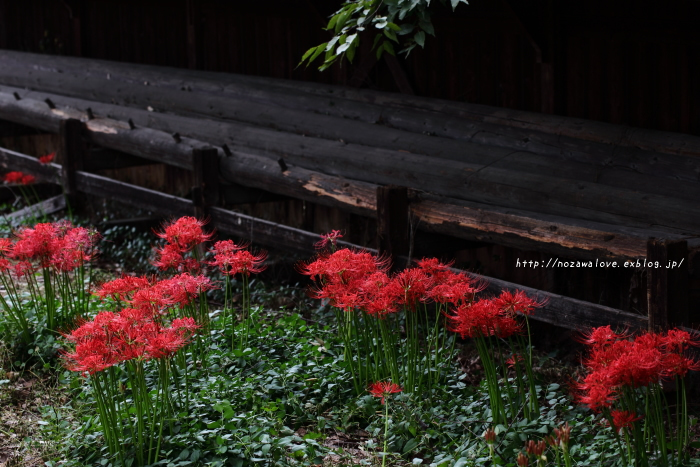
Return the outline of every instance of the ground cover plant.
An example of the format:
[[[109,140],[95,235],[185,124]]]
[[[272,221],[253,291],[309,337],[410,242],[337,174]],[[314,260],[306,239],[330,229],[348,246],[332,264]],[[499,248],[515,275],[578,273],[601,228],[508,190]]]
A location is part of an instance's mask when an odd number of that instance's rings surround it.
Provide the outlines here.
[[[688,353],[698,343],[682,329],[633,336],[604,327],[582,337],[589,349],[579,381],[546,381],[539,370],[548,359],[531,346],[529,319],[543,303],[518,291],[505,291],[494,297],[483,297],[483,285],[431,257],[418,261],[415,266],[391,275],[387,261],[364,252],[336,248],[337,231],[321,238],[318,254],[297,267],[314,281],[308,298],[289,286],[272,293],[256,276],[266,268],[267,253],[229,239],[216,240],[203,221],[188,217],[170,221],[155,233],[152,263],[158,275],[118,274],[93,284],[91,269],[99,234],[63,221],[23,227],[2,242],[3,290],[2,339],[15,356],[2,362],[0,389],[13,383],[4,375],[32,368],[53,378],[60,402],[43,404],[40,427],[22,440],[26,448],[39,444],[47,466],[243,465],[280,466],[303,465],[588,465],[698,465],[693,435],[697,420],[688,404],[686,377],[700,366]],[[467,352],[480,369],[463,372],[455,362]],[[295,295],[293,310],[270,305],[282,294]],[[664,392],[669,383],[675,384],[676,392]]]

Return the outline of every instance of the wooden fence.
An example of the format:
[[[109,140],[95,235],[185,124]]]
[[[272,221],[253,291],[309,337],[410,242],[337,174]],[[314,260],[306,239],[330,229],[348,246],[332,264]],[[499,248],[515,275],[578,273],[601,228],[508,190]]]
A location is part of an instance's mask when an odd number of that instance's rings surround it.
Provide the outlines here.
[[[378,219],[378,249],[403,262],[410,256],[413,225],[429,232],[583,259],[635,260],[688,262],[688,251],[699,245],[700,209],[697,205],[700,139],[660,132],[640,132],[611,125],[418,98],[245,77],[5,52],[0,52],[0,119],[60,134],[64,167],[60,179],[69,198],[81,192],[134,204],[166,217],[194,213],[210,216],[215,227],[225,233],[309,254],[318,235],[221,208],[230,182]],[[693,322],[689,316],[687,269],[648,268],[647,275],[649,318],[540,291],[529,290],[550,301],[537,318],[573,329],[610,323],[635,329]],[[195,183],[192,199],[185,199],[89,173],[104,166],[104,151],[99,159],[87,146],[113,150],[109,165],[130,166],[149,159],[193,172]],[[2,150],[3,166],[32,173],[45,181],[58,182],[57,167],[42,167],[33,158]],[[524,287],[490,278],[493,289]]]

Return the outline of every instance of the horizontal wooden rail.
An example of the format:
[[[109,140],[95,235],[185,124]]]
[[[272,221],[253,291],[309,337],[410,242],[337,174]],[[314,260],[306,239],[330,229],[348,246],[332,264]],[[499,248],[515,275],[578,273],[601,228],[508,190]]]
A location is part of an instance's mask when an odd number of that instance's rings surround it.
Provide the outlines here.
[[[521,286],[513,283],[471,273],[466,273],[472,277],[488,284],[487,293],[496,294],[501,290],[522,290],[547,304],[537,311],[533,318],[571,329],[582,330],[593,326],[608,325],[636,330],[647,327],[647,318],[607,307]],[[317,234],[215,207],[210,209],[211,226],[221,232],[246,239],[265,246],[287,249],[298,253],[310,255],[314,254],[314,243],[320,239]],[[103,197],[149,210],[158,216],[169,218],[192,214],[194,209],[193,201],[78,170],[75,175],[77,190],[93,197]],[[43,176],[57,180],[62,166],[54,164],[42,165],[35,159],[29,156],[0,148],[0,161],[12,167],[20,167],[36,176]],[[359,246],[341,242],[341,246],[358,249],[364,249]]]

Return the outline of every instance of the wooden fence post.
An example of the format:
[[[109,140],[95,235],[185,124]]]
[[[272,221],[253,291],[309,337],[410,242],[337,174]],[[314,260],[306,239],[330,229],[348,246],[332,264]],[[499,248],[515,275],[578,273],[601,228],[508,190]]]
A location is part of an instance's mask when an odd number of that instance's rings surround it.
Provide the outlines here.
[[[663,239],[650,238],[647,244],[647,291],[649,326],[650,331],[658,331],[667,329],[674,326],[688,324],[689,279],[688,274],[688,252],[687,241],[670,241]]]
[[[59,136],[60,136],[60,157],[62,165],[62,183],[65,195],[69,204],[73,209],[80,208],[80,203],[76,181],[76,172],[83,170],[85,162],[87,147],[83,136],[85,127],[82,121],[75,119],[68,119],[60,122]]]
[[[391,258],[394,269],[400,269],[396,259],[401,256],[408,256],[410,247],[410,236],[408,191],[406,187],[390,186],[379,186],[377,190],[377,240],[379,254],[387,255]]]
[[[213,148],[205,149],[194,149],[192,156],[194,179],[195,186],[192,191],[196,217],[202,218],[207,216],[209,207],[218,205],[220,200],[219,169],[219,158],[217,149]]]

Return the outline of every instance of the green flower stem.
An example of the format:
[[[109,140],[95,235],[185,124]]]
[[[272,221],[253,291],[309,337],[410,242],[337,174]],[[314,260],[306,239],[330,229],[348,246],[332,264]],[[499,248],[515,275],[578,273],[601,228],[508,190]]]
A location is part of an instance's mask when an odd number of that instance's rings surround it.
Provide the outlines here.
[[[385,467],[386,463],[387,452],[388,430],[389,423],[388,412],[388,398],[386,398],[385,401],[385,424],[384,437],[383,458],[382,467]]]

